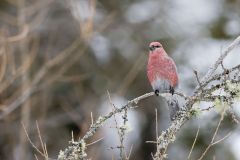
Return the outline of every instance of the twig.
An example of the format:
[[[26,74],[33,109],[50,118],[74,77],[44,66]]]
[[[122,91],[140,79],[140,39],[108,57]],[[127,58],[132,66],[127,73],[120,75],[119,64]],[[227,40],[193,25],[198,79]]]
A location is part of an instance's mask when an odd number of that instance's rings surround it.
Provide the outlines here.
[[[19,107],[34,93],[38,90],[38,84],[44,77],[48,72],[49,70],[59,64],[72,54],[74,50],[80,45],[81,41],[78,39],[76,40],[75,40],[73,44],[72,44],[58,55],[58,56],[47,62],[38,72],[35,76],[33,80],[27,89],[15,100],[5,107],[6,108],[3,113],[0,113],[0,119],[2,119],[6,116],[11,113]],[[65,69],[69,67],[64,66]]]
[[[22,31],[17,35],[5,38],[0,37],[0,39],[1,41],[14,42],[22,40],[27,37],[27,36],[29,32],[29,26],[28,25],[24,25]]]
[[[146,141],[146,143],[153,143],[157,144],[159,142],[155,141]]]
[[[133,146],[134,145],[132,145],[129,152],[128,156],[126,156],[126,160],[129,160],[132,152]]]
[[[123,117],[122,115],[123,120],[123,124],[120,128],[120,142],[121,146],[120,150],[120,154],[122,157],[120,158],[124,159],[123,157],[123,153],[124,151],[126,156],[126,151],[124,149],[124,139],[126,131],[126,127],[128,119],[127,114],[128,113],[126,108],[124,111]]]
[[[202,160],[202,159],[210,148],[215,145],[228,138],[232,133],[233,132],[230,132],[222,138],[217,141],[214,142],[209,144],[208,146],[201,156],[198,160]]]
[[[158,108],[155,108],[155,112],[156,124],[156,140],[157,142],[158,134],[158,118],[157,114],[158,116],[157,109]]]
[[[48,155],[45,155],[45,151],[43,149],[44,153],[39,150],[36,146],[31,140],[28,134],[24,124],[22,123],[21,123],[25,133],[29,142],[36,151],[47,160],[55,160],[53,159],[48,157]]]
[[[201,109],[201,111],[208,111],[215,107],[215,105],[211,106],[207,107],[209,108]]]
[[[189,160],[191,156],[191,154],[193,150],[197,140],[200,129],[200,127],[199,125],[195,136],[195,137],[194,141],[190,150],[189,154],[187,158]]]
[[[156,94],[154,92],[150,92],[138,97],[133,99],[134,100],[129,101],[124,105],[119,108],[117,108],[113,111],[109,112],[108,114],[104,116],[100,116],[91,126],[84,136],[76,142],[72,142],[70,146],[65,149],[64,151],[60,151],[58,158],[60,160],[67,159],[67,157],[74,157],[74,156],[80,149],[81,154],[77,156],[83,159],[85,159],[87,155],[86,155],[85,151],[86,147],[84,147],[85,145],[85,141],[89,138],[93,136],[96,132],[104,123],[107,120],[114,116],[115,114],[123,112],[125,109],[130,108],[133,106],[137,105],[139,101],[143,100]]]
[[[27,132],[24,124],[22,123],[21,123],[25,133],[29,142],[38,153],[44,157],[47,158],[45,154],[44,156],[44,153],[41,152],[34,144],[31,140]]]
[[[31,88],[29,88],[24,91],[20,97],[19,97],[9,105],[5,107],[4,111],[2,112],[4,113],[0,113],[0,119],[2,119],[9,114],[19,107],[22,103],[26,101],[30,96],[32,94],[35,92],[36,92],[37,88],[33,87]]]
[[[44,153],[44,156],[45,154],[47,158],[48,156],[48,154],[45,146],[42,139],[39,127],[37,120],[36,123],[38,135],[42,149]]]
[[[115,129],[116,127],[117,131],[120,141],[120,145],[116,148],[119,148],[120,152],[119,155],[120,153],[120,159],[124,160],[123,159],[123,152],[124,148],[123,141],[123,136],[121,130],[122,130],[121,127],[118,127],[118,123],[116,119],[116,117],[114,114],[113,116],[115,124]],[[115,109],[116,111],[116,107],[113,103],[111,99],[110,93],[107,91],[108,96],[110,104],[111,104],[113,112]]]
[[[227,138],[232,135],[232,132],[230,132],[222,138],[218,140],[211,144],[212,146],[219,143]]]
[[[235,48],[240,44],[240,36],[239,36],[223,51],[223,55],[222,53],[221,55],[215,63],[209,70],[206,75],[201,79],[203,80],[201,80],[204,85],[210,78],[213,74],[226,56]],[[198,89],[200,86],[197,87],[197,88]]]
[[[209,78],[210,79],[204,82],[206,83],[202,84],[203,87],[207,85],[209,82],[219,79],[227,73],[223,72],[222,73],[216,74]],[[240,64],[238,64],[238,65],[230,69],[228,69],[229,73],[233,72],[240,69]]]
[[[226,136],[222,139],[218,141],[214,142],[217,134],[219,130],[221,124],[224,118],[225,110],[226,112],[226,107],[224,107],[223,111],[222,111],[220,119],[214,133],[210,143],[202,154],[198,160],[202,160],[203,158],[211,147],[216,144],[220,142],[226,138]]]
[[[96,132],[98,128],[102,126],[102,125],[106,120],[110,118],[114,115],[118,113],[120,113],[126,109],[127,108],[131,106],[133,106],[137,104],[138,104],[138,102],[149,97],[153,96],[156,93],[152,92],[149,92],[151,93],[147,93],[132,100],[128,102],[124,105],[119,108],[117,108],[113,111],[104,116],[100,116],[90,128],[82,138],[81,140],[84,141],[92,136]]]
[[[203,91],[203,88],[201,83],[199,79],[198,73],[195,69],[194,72],[194,73],[196,77],[198,84],[199,85],[201,90]]]
[[[36,154],[34,154],[35,159],[38,160],[38,158]]]
[[[91,125],[92,125],[94,121],[92,111],[91,114]]]
[[[104,137],[101,138],[95,141],[88,144],[85,145],[88,146],[89,146],[94,144],[104,139]]]
[[[220,63],[223,70],[226,72],[228,70],[224,67],[223,62],[222,60],[221,63]]]

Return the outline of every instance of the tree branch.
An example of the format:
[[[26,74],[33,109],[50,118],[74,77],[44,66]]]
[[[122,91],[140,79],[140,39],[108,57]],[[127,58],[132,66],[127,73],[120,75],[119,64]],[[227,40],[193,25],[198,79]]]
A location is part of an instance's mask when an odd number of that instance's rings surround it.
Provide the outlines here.
[[[154,157],[155,160],[160,160],[166,158],[166,157],[165,153],[169,144],[174,142],[175,140],[176,135],[181,128],[185,123],[185,122],[191,118],[194,114],[192,107],[195,102],[203,100],[200,98],[205,96],[203,95],[208,95],[210,94],[205,92],[202,87],[206,86],[211,82],[218,79],[212,78],[217,76],[214,73],[218,67],[222,62],[227,55],[236,47],[240,44],[240,36],[239,36],[225,49],[223,53],[202,79],[199,83],[199,84],[196,88],[193,96],[189,97],[184,106],[185,110],[185,111],[179,113],[179,114],[176,120],[174,120],[168,129],[162,132],[157,141],[157,149],[155,154]],[[223,71],[220,75],[219,73],[218,76],[222,76],[226,74],[227,73]],[[239,67],[234,67],[229,70],[232,71]],[[225,84],[226,88],[227,84]],[[214,97],[217,98],[219,97]]]
[[[184,106],[177,113],[176,118],[171,124],[167,130],[163,131],[158,137],[156,142],[157,146],[157,150],[152,159],[158,160],[163,159],[167,157],[166,152],[169,144],[174,142],[176,138],[178,132],[185,123],[195,115],[195,111],[192,107],[194,103],[201,101],[213,101],[219,98],[222,98],[224,103],[232,104],[230,103],[236,96],[236,94],[220,96],[211,93],[219,88],[215,86],[209,87],[211,88],[206,88],[210,83],[214,81],[218,81],[219,85],[223,88],[227,89],[229,84],[227,81],[228,80],[232,86],[234,81],[239,83],[240,79],[240,75],[236,81],[236,77],[232,78],[228,75],[228,79],[226,77],[221,83],[221,77],[229,74],[224,71],[222,73],[214,74],[219,65],[221,64],[224,59],[234,48],[240,44],[240,36],[239,36],[225,49],[223,53],[209,70],[204,77],[200,81],[198,78],[198,85],[195,89],[195,93],[191,96],[187,96],[180,92],[175,92],[175,94],[184,98],[185,100]],[[69,146],[64,151],[60,151],[58,156],[58,160],[62,160],[72,158],[72,160],[82,159],[86,159],[87,155],[85,151],[86,149],[86,145],[85,141],[94,135],[99,128],[109,119],[115,115],[131,108],[132,108],[138,104],[138,102],[154,95],[154,92],[150,92],[136,98],[128,102],[124,105],[119,108],[116,108],[111,112],[104,116],[100,116],[94,123],[92,123],[89,129],[83,137],[77,141],[72,140]],[[232,73],[239,72],[240,65],[227,70]],[[165,97],[166,93],[161,95],[161,96]],[[227,96],[230,99],[226,99]],[[238,75],[238,73],[234,75]],[[228,93],[229,91],[225,92]]]
[[[223,53],[218,59],[215,63],[209,70],[206,74],[202,79],[201,82],[202,80],[202,84],[205,84],[212,76],[218,67],[222,62],[227,55],[235,48],[240,44],[240,36],[238,36],[223,52]],[[197,88],[198,90],[200,86],[198,84]]]

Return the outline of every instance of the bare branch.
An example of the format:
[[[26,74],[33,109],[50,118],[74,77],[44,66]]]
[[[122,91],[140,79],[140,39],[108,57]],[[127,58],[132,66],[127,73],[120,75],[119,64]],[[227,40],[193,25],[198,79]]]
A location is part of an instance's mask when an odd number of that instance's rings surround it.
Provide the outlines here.
[[[102,126],[102,125],[106,120],[110,118],[114,115],[118,113],[120,113],[124,111],[125,109],[135,105],[139,103],[138,102],[154,95],[156,93],[152,92],[149,92],[151,93],[147,93],[134,99],[130,101],[126,104],[122,106],[119,108],[117,108],[113,111],[104,116],[100,116],[90,128],[89,130],[84,136],[81,140],[85,141],[85,140],[89,138],[96,132],[98,128]]]
[[[156,119],[155,117],[156,125],[156,141],[158,137],[158,117],[157,108],[155,108],[155,115]]]
[[[45,154],[47,158],[48,156],[48,154],[46,149],[46,145],[44,145],[40,131],[39,126],[37,120],[36,123],[38,135],[42,149],[44,153],[44,156]]]
[[[217,134],[219,130],[219,128],[224,118],[225,113],[226,109],[226,107],[224,107],[223,111],[222,111],[220,119],[214,133],[210,143],[203,153],[202,154],[200,158],[197,160],[202,160],[203,158],[211,147],[215,144],[217,143],[214,142]],[[219,142],[221,141],[216,141]]]
[[[193,96],[187,98],[187,100],[184,105],[184,110],[179,112],[176,120],[174,120],[167,130],[163,131],[158,138],[157,145],[157,149],[155,154],[154,157],[155,160],[158,160],[166,158],[166,155],[165,155],[167,148],[169,144],[174,142],[175,140],[176,135],[181,128],[184,123],[190,119],[194,114],[194,112],[192,112],[192,108],[193,104],[197,102],[203,100],[201,99],[208,100],[206,98],[209,98],[209,101],[212,101],[219,97],[217,96],[209,95],[209,92],[203,93],[201,90],[199,84],[196,88]],[[230,52],[231,51],[240,44],[240,37],[239,35],[230,45],[225,49],[223,53],[205,75],[200,82],[201,82],[202,86],[206,86],[211,82],[215,80],[217,80],[215,75],[213,75],[218,66],[220,65],[223,60]],[[218,75],[218,76],[227,74],[224,72]],[[234,66],[233,68],[229,69],[231,72],[231,70],[235,70]],[[232,98],[228,99],[231,100]],[[203,97],[203,98],[200,97],[204,96]]]
[[[33,143],[28,134],[24,124],[22,122],[22,126],[29,142],[36,151],[47,160],[56,160],[51,158],[50,157],[49,159],[48,154],[46,150],[46,144],[44,144],[44,148],[42,145],[43,149],[43,152],[40,151],[34,143]],[[39,135],[40,140],[41,142],[41,135]],[[40,131],[38,131],[38,134],[40,134]],[[37,156],[34,157],[37,158]],[[39,130],[38,126],[37,127]]]
[[[104,139],[104,137],[100,138],[97,140],[88,144],[85,145],[88,146],[89,146],[94,144]]]
[[[116,127],[117,131],[120,141],[120,145],[116,148],[119,148],[120,152],[120,159],[124,160],[123,159],[124,145],[124,143],[123,145],[124,137],[124,130],[123,126],[118,126],[118,121],[117,123],[116,117],[114,114],[113,116],[115,124],[115,129]],[[107,91],[108,96],[110,104],[111,104],[113,112],[116,108],[116,107],[113,103],[111,99],[110,93]],[[124,123],[125,125],[125,121],[124,119]]]
[[[193,150],[197,140],[200,129],[200,127],[199,125],[195,136],[195,137],[194,141],[192,145],[191,149],[187,158],[189,160],[191,156],[191,154]]]
[[[195,69],[194,72],[194,73],[196,77],[198,84],[201,90],[203,91],[203,88],[201,83],[199,79],[198,73]]]
[[[218,67],[222,62],[225,57],[235,48],[240,44],[240,36],[239,36],[223,51],[223,55],[222,53],[221,55],[215,63],[209,70],[206,75],[201,79],[203,80],[201,80],[204,85],[211,77]],[[200,86],[197,87],[197,88],[198,89]]]
[[[128,156],[126,156],[126,160],[129,160],[132,152],[133,146],[134,145],[132,145],[129,152]]]

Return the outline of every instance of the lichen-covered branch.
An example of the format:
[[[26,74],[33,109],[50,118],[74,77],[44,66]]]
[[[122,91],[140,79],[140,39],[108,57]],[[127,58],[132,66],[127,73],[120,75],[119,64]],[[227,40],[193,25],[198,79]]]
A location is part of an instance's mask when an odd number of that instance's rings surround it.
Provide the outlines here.
[[[212,76],[220,64],[222,64],[222,62],[227,55],[235,48],[239,45],[240,45],[240,36],[238,36],[223,52],[216,62],[214,64],[209,70],[203,78],[202,77],[201,83],[203,84],[207,83],[207,82]],[[200,86],[197,87],[197,88],[198,89]]]
[[[118,113],[120,113],[124,111],[125,109],[135,105],[138,104],[139,101],[147,98],[154,95],[154,92],[149,92],[151,93],[147,93],[130,101],[126,104],[122,106],[119,108],[115,108],[115,110],[111,112],[104,116],[100,116],[96,121],[96,122],[92,124],[89,130],[80,141],[84,141],[92,136],[93,136],[93,135],[97,130],[99,128],[103,125],[105,121],[109,119],[114,115]]]
[[[201,80],[197,75],[198,86],[195,89],[192,96],[187,96],[183,93],[179,92],[175,92],[175,94],[184,98],[185,102],[181,109],[177,113],[175,120],[171,124],[168,129],[162,132],[157,139],[157,148],[156,152],[153,157],[153,159],[158,160],[166,158],[167,156],[166,152],[169,144],[174,142],[176,138],[178,132],[184,124],[196,114],[196,110],[192,106],[197,102],[204,101],[209,102],[213,102],[215,107],[216,106],[220,105],[219,101],[227,105],[231,106],[235,99],[240,97],[240,64],[234,67],[227,69],[223,66],[223,61],[226,56],[236,47],[240,44],[240,35],[226,48],[218,59]],[[69,145],[64,151],[60,151],[58,158],[60,160],[78,160],[82,159],[83,160],[87,158],[86,149],[86,140],[93,136],[96,132],[107,120],[111,118],[115,115],[119,113],[125,112],[129,109],[137,105],[139,101],[143,100],[154,95],[154,92],[150,92],[136,98],[128,102],[124,105],[119,108],[114,107],[113,111],[104,116],[100,116],[94,123],[92,123],[89,129],[84,136],[77,141],[72,140]],[[217,73],[215,72],[221,63],[222,69],[222,73]],[[219,90],[223,91],[221,95],[216,94]],[[162,94],[163,98],[166,95]],[[209,107],[209,111],[212,107]]]
[[[240,35],[225,49],[223,53],[218,59],[215,63],[201,80],[198,80],[198,85],[195,90],[193,96],[188,97],[183,108],[183,111],[180,111],[176,119],[172,123],[167,130],[163,131],[157,140],[157,149],[155,154],[153,158],[156,160],[160,160],[166,158],[167,156],[166,152],[169,144],[174,142],[177,134],[186,121],[190,119],[195,113],[194,109],[192,107],[194,103],[202,101],[212,102],[218,104],[219,100],[227,105],[231,106],[235,99],[239,99],[240,95],[240,64],[234,67],[229,69],[222,68],[222,73],[214,73],[218,67],[223,61],[226,56],[236,47],[240,44]],[[221,89],[223,95],[218,94],[213,92],[219,91]],[[211,85],[213,81],[217,84]]]
[[[85,141],[89,138],[93,136],[98,129],[104,124],[104,122],[111,118],[115,115],[124,111],[129,108],[138,104],[138,102],[154,95],[154,92],[150,92],[136,98],[130,101],[129,101],[124,105],[119,108],[117,108],[115,107],[113,111],[104,116],[100,116],[93,124],[92,123],[89,129],[83,137],[77,141],[72,140],[70,143],[70,145],[64,151],[60,151],[59,155],[58,156],[58,160],[73,160],[86,159],[87,153],[86,155],[85,148],[86,150],[86,145]]]

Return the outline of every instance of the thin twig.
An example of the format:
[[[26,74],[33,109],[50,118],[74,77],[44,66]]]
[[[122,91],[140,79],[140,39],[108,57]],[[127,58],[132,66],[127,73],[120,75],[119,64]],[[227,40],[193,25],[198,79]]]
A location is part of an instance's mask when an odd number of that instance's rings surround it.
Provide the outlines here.
[[[45,154],[47,158],[48,157],[47,152],[45,149],[43,141],[41,135],[39,127],[37,120],[36,123],[38,135],[42,149],[44,153],[44,156]]]
[[[153,143],[157,144],[159,142],[155,141],[146,141],[146,143]]]
[[[123,157],[124,147],[123,142],[124,138],[124,134],[122,126],[119,127],[118,124],[118,122],[117,122],[115,114],[113,116],[115,124],[115,129],[116,127],[117,131],[120,141],[120,145],[116,148],[119,148],[120,152],[119,151],[120,157],[121,160],[125,159]],[[108,96],[109,100],[110,103],[112,107],[112,111],[113,111],[117,109],[115,105],[113,103],[111,99],[110,93],[107,91]],[[126,113],[126,108],[125,111]]]
[[[0,119],[2,119],[11,113],[23,104],[31,95],[37,91],[38,91],[38,84],[44,77],[48,72],[49,70],[57,65],[61,64],[62,60],[63,61],[72,54],[75,49],[81,44],[81,40],[77,39],[67,48],[60,53],[59,54],[59,55],[54,58],[46,63],[38,72],[33,79],[33,80],[27,89],[25,89],[23,93],[17,98],[14,101],[7,105],[6,106],[3,113],[0,113]],[[64,69],[66,70],[69,66],[64,65]],[[81,54],[77,54],[77,56],[81,55]],[[75,60],[78,58],[72,58]],[[83,54],[85,52],[80,52]]]
[[[91,114],[91,125],[92,125],[94,121],[92,111]]]
[[[21,123],[25,133],[29,142],[36,151],[42,156],[46,158],[47,158],[49,157],[45,157],[47,156],[39,150],[31,140],[28,134],[24,124],[22,123]]]
[[[198,84],[199,85],[201,90],[203,91],[203,88],[199,78],[198,73],[195,69],[194,72],[194,73],[196,77]]]
[[[240,36],[239,36],[223,51],[223,55],[222,53],[221,55],[215,63],[209,70],[205,76],[203,77],[201,81],[203,82],[203,84],[207,82],[205,81],[209,81],[208,80],[213,74],[215,72],[219,65],[228,54],[235,48],[240,44]],[[198,88],[201,86],[196,87]]]
[[[232,132],[230,132],[222,138],[218,140],[211,144],[212,146],[219,143],[224,140],[228,138],[228,137],[232,135]]]
[[[197,140],[199,134],[200,128],[200,127],[199,125],[195,136],[195,138],[191,148],[187,159],[189,160],[191,156],[191,154],[193,150]]]
[[[36,154],[34,154],[35,159],[38,160],[38,158]]]
[[[132,152],[133,146],[132,144],[128,155],[127,157],[126,155],[126,160],[129,160]]]
[[[205,150],[201,155],[199,159],[197,160],[202,160],[203,158],[211,147],[216,144],[218,144],[214,142],[217,134],[219,130],[221,124],[224,118],[225,110],[226,112],[226,107],[224,107],[223,111],[222,111],[220,119],[214,133],[210,143]],[[215,142],[219,142],[218,143],[222,141],[223,139],[220,140]]]
[[[25,125],[21,122],[23,128],[29,142],[36,151],[47,160],[54,160],[56,159],[49,158],[48,155],[46,147],[46,144],[43,144],[43,152],[40,151],[37,147],[32,141],[30,138],[28,133],[27,132]],[[42,137],[40,136],[40,131],[38,131],[38,134],[40,137],[38,138]],[[38,126],[37,125],[38,130],[39,130]],[[40,143],[42,143],[41,141]],[[35,157],[36,159],[36,156]]]
[[[155,116],[156,120],[155,118],[156,122],[156,140],[157,142],[158,134],[158,117],[157,108],[155,108]]]
[[[85,145],[88,146],[89,146],[94,144],[104,139],[104,137],[100,138],[97,140],[88,144]]]
[[[102,126],[102,125],[106,120],[110,118],[114,115],[118,113],[120,113],[126,109],[126,108],[130,108],[130,107],[135,105],[139,103],[138,102],[154,95],[156,94],[153,92],[149,92],[151,93],[147,93],[143,95],[133,99],[134,100],[129,101],[124,105],[119,108],[117,108],[113,111],[108,113],[107,115],[99,117],[86,133],[79,142],[82,140],[83,141],[84,141],[92,136],[96,132],[98,128]]]
[[[214,108],[216,106],[214,105],[210,106],[208,108],[202,109],[200,110],[203,111],[208,111]]]

